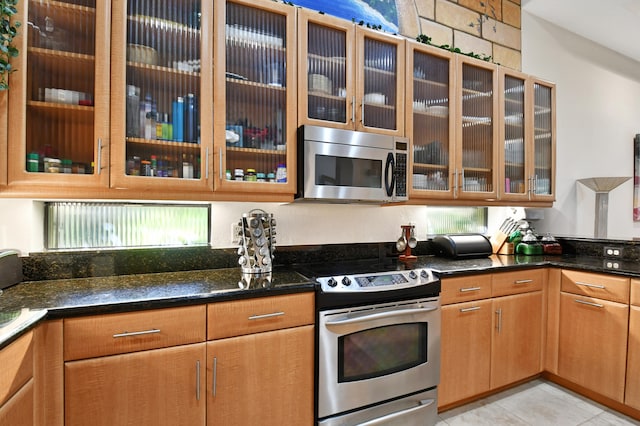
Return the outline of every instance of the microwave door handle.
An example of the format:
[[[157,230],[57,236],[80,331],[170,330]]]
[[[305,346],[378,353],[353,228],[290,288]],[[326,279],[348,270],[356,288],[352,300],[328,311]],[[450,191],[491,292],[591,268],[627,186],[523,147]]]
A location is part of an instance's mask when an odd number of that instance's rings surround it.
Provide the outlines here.
[[[393,153],[388,153],[386,162],[385,167],[384,176],[385,174],[385,187],[387,196],[392,196],[394,192],[395,184],[395,162]],[[389,174],[391,173],[390,181],[389,180]]]
[[[370,321],[404,316],[409,315],[422,314],[437,310],[439,307],[427,307],[425,308],[416,308],[376,313],[358,316],[339,320],[329,321],[325,323],[327,327],[332,326],[338,326],[355,324]]]

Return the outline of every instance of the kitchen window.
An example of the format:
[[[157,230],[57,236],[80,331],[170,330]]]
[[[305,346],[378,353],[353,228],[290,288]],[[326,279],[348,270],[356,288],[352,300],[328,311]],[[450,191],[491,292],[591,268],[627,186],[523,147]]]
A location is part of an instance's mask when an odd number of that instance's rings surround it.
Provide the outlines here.
[[[485,207],[427,207],[427,211],[428,235],[432,235],[456,233],[476,233],[485,234],[487,231],[487,225],[488,209]]]
[[[46,202],[45,207],[45,249],[50,250],[72,250],[106,248],[161,247],[192,246],[209,246],[211,231],[211,208],[209,204],[100,203],[94,202]]]

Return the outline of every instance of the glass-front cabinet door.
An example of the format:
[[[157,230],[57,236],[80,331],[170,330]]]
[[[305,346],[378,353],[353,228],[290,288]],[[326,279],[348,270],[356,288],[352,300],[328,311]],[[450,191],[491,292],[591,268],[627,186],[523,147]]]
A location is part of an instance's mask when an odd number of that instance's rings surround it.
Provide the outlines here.
[[[13,63],[16,72],[11,75],[9,97],[10,103],[8,137],[8,184],[18,189],[23,184],[28,186],[31,193],[36,193],[40,187],[45,192],[48,185],[65,188],[68,195],[75,189],[92,188],[108,185],[109,145],[110,12],[111,4],[105,0],[78,0],[60,1],[46,0],[26,1],[21,2],[16,20],[23,24],[20,30],[21,36],[16,40],[20,54]]]
[[[457,76],[459,88],[457,124],[456,166],[454,172],[454,194],[455,198],[478,199],[491,199],[497,196],[496,183],[497,179],[498,147],[499,126],[496,120],[498,116],[498,75],[497,66],[478,60],[457,55],[458,71]]]
[[[167,194],[193,190],[213,189],[209,177],[210,166],[207,155],[212,147],[212,85],[212,45],[201,36],[211,29],[212,3],[198,0],[118,0],[113,2],[112,97],[112,144],[111,181],[113,187],[163,191]]]
[[[215,135],[215,166],[216,190],[260,194],[294,194],[296,185],[295,163],[296,143],[296,121],[295,40],[295,7],[283,3],[236,0],[228,2],[215,11],[216,17],[215,51],[216,58]]]
[[[355,86],[354,82],[355,38],[355,27],[352,22],[307,9],[298,9],[298,29],[299,59],[298,84],[299,98],[298,119],[300,123],[321,126],[327,126],[345,129],[353,129],[355,124]]]
[[[412,142],[413,150],[410,165],[412,172],[410,176],[411,198],[444,198],[451,199],[453,195],[453,160],[455,153],[454,147],[455,139],[454,89],[455,63],[451,53],[415,42],[407,42],[407,92],[405,109],[406,113],[406,131]]]
[[[555,84],[538,79],[531,78],[533,102],[533,124],[532,129],[533,151],[531,158],[532,170],[530,177],[530,185],[531,201],[554,201],[555,197],[556,125],[555,102]]]
[[[502,200],[529,200],[529,184],[528,180],[531,173],[528,159],[531,155],[529,131],[530,121],[530,93],[528,87],[526,75],[515,71],[501,69],[499,86],[501,115],[500,140],[502,147],[500,151],[500,159],[501,171],[498,181],[498,189]]]
[[[298,59],[299,125],[307,124],[404,136],[404,80],[405,60],[404,38],[363,27],[347,20],[324,15],[312,10],[298,9],[298,36],[299,50]]]
[[[398,77],[404,75],[405,69],[405,50],[404,39],[358,26],[356,31],[359,65],[356,69],[357,87],[357,97],[359,101],[356,129],[400,136],[404,136],[404,120],[402,110],[404,95],[404,79]]]

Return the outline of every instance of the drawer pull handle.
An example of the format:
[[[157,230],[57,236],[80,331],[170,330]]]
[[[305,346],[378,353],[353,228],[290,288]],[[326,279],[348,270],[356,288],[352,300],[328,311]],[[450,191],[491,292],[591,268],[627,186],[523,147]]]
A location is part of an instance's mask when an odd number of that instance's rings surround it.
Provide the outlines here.
[[[459,291],[461,292],[465,292],[476,291],[481,290],[481,287],[471,287],[467,288],[460,288]]]
[[[514,281],[514,284],[518,285],[521,284],[527,284],[533,282],[533,280],[531,279],[521,279],[523,280],[518,280]]]
[[[593,284],[582,282],[576,282],[575,284],[577,285],[589,287],[592,288],[603,289],[607,288],[603,285]]]
[[[503,309],[499,308],[495,311],[495,313],[497,316],[497,325],[496,323],[497,333],[500,334],[501,333],[502,325],[502,310]]]
[[[477,306],[474,306],[466,308],[461,308],[459,311],[463,313],[466,312],[476,311],[481,309],[481,307]]]
[[[576,299],[573,300],[577,303],[599,308],[604,308],[604,305],[588,301],[587,301]]]
[[[113,338],[117,338],[128,337],[144,335],[151,334],[156,334],[161,332],[161,330],[159,329],[152,329],[148,330],[133,332],[125,332],[113,335]]]
[[[253,315],[248,318],[250,320],[256,320],[270,318],[275,317],[282,316],[286,313],[282,311],[278,312],[275,312],[267,314],[257,315]]]

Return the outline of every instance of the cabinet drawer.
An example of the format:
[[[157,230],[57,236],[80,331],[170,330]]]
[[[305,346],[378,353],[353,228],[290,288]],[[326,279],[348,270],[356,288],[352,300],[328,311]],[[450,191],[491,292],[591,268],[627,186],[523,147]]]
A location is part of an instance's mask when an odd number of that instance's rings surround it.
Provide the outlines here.
[[[156,310],[66,319],[64,321],[64,361],[145,350],[205,341],[206,305],[186,307],[161,309]]]
[[[33,332],[30,331],[0,351],[0,407],[9,399],[25,384],[33,377]]]
[[[630,282],[630,304],[638,306],[640,306],[640,279],[631,279]]]
[[[562,270],[561,291],[623,303],[629,303],[629,293],[630,279],[621,277],[603,274],[579,272],[580,271]]]
[[[215,303],[208,305],[208,339],[211,340],[305,325],[314,324],[314,294],[311,292],[269,297]]]
[[[527,270],[492,274],[492,296],[495,297],[541,290],[542,288],[544,269],[535,269],[531,270]]]
[[[483,274],[475,276],[469,276],[443,279],[441,283],[441,304],[443,305],[480,299],[491,298],[491,274]]]

